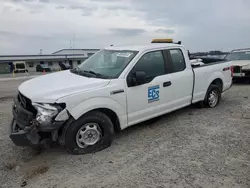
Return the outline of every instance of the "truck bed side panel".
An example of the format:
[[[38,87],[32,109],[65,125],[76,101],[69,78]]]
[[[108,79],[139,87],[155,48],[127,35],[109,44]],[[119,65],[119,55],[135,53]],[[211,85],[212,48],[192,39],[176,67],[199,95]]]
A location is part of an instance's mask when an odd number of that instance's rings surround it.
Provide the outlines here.
[[[193,101],[191,102],[196,102],[204,100],[207,90],[210,84],[216,79],[221,79],[223,84],[223,91],[227,89],[231,86],[232,81],[230,67],[230,62],[221,62],[219,63],[211,64],[198,67],[194,69],[195,77],[195,82],[193,96]]]

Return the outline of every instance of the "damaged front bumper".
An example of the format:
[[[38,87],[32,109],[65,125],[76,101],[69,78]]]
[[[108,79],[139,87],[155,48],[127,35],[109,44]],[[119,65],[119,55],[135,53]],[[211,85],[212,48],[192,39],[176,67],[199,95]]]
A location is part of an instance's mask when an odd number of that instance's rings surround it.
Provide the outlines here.
[[[10,132],[9,136],[13,143],[18,146],[28,146],[41,145],[45,144],[45,141],[56,141],[58,137],[58,131],[60,127],[65,123],[63,122],[58,122],[54,123],[49,127],[41,129],[39,128],[35,125],[27,126],[23,129],[18,125],[16,119],[15,121],[14,117],[10,125]]]
[[[46,141],[56,141],[58,138],[58,130],[62,127],[65,122],[66,121],[54,121],[52,124],[40,126],[35,119],[35,114],[30,111],[26,109],[19,103],[17,97],[14,101],[14,104],[12,110],[13,116],[14,116],[9,126],[9,136],[15,145],[20,146],[36,146],[42,145],[46,143]]]

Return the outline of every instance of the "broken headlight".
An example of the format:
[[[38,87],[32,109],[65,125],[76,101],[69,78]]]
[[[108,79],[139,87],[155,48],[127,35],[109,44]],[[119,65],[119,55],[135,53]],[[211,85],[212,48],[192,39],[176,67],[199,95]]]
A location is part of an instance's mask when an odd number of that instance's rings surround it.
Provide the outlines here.
[[[53,105],[47,104],[32,103],[32,104],[37,110],[36,120],[39,124],[43,125],[47,125],[52,123],[53,118],[58,114],[60,110],[60,106]]]

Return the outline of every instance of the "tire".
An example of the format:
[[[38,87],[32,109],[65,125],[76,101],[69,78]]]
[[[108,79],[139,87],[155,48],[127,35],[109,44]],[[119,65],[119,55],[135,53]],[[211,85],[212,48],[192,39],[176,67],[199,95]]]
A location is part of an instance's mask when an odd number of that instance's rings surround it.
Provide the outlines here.
[[[204,101],[203,101],[199,103],[200,107],[204,107],[213,108],[217,106],[220,102],[222,90],[222,88],[217,85],[215,85],[211,84],[208,89],[205,97]],[[214,104],[212,101],[211,103],[212,99],[210,101],[209,97],[214,94],[211,93],[214,93],[218,96],[214,97],[218,99],[215,99]]]
[[[98,111],[94,111],[86,114],[81,117],[77,120],[73,121],[66,130],[64,143],[67,151],[72,154],[83,154],[96,152],[104,149],[110,146],[113,140],[114,134],[114,127],[109,117],[103,113]],[[81,144],[79,140],[86,136],[89,138],[89,134],[87,134],[85,130],[84,132],[82,127],[92,125],[94,124],[99,126],[98,130],[99,130],[101,136],[99,137],[99,141],[92,145],[89,145],[85,147],[80,147],[79,144]],[[79,134],[80,129],[81,130],[86,134],[85,136],[79,135]],[[94,133],[93,135],[97,136]]]

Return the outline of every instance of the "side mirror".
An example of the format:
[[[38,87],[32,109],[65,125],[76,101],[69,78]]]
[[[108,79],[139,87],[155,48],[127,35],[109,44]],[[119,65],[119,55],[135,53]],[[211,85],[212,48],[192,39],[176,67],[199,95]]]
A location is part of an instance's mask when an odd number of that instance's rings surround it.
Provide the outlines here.
[[[138,71],[134,73],[136,82],[137,85],[141,85],[145,83],[146,81],[146,73],[143,71]]]
[[[144,84],[145,82],[146,84],[146,73],[143,71],[138,71],[134,72],[129,78],[128,76],[128,86],[130,87]]]

